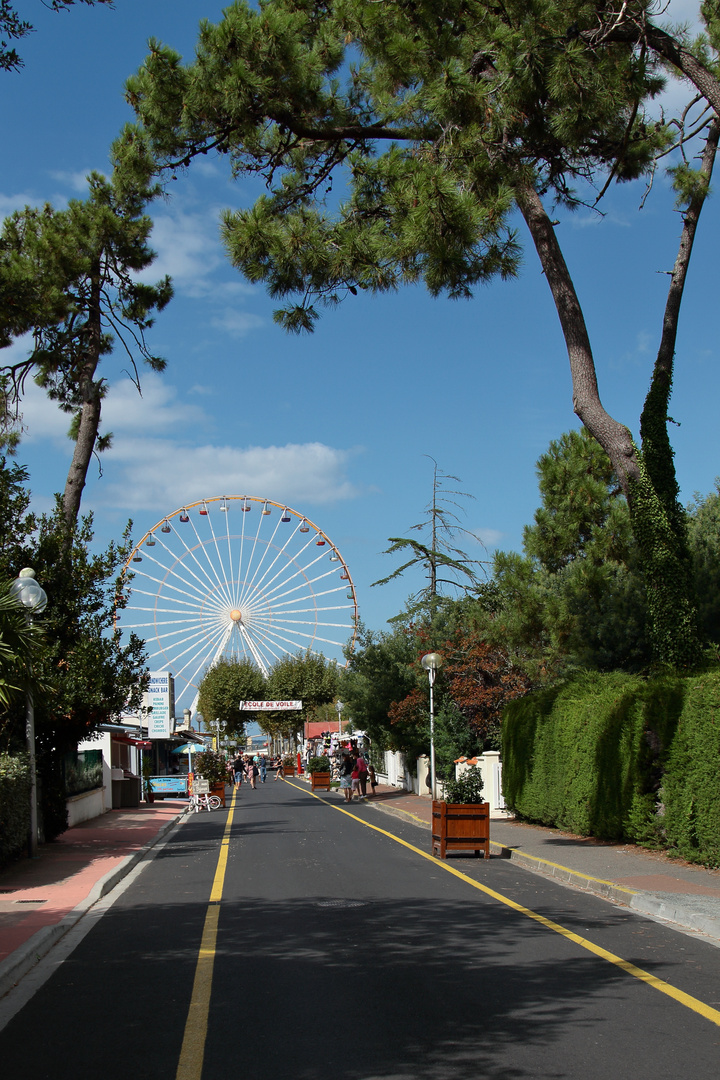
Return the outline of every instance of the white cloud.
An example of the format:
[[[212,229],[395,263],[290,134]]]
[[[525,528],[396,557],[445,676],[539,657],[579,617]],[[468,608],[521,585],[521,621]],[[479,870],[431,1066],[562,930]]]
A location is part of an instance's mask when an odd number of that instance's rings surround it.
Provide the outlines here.
[[[224,313],[211,319],[211,325],[224,331],[234,337],[242,337],[253,330],[261,328],[266,324],[264,319],[254,314],[233,309],[227,309]]]
[[[167,274],[171,276],[177,289],[199,296],[205,295],[209,288],[208,279],[221,263],[224,257],[218,236],[217,219],[206,214],[177,211],[170,214],[154,214],[154,221],[150,243],[159,256],[141,276],[143,280],[155,281]]]
[[[5,217],[18,210],[22,210],[27,206],[35,206],[39,204],[38,198],[30,194],[26,193],[25,194],[9,195],[0,194],[0,216]]]
[[[90,475],[87,505],[126,511],[157,510],[158,517],[194,500],[225,494],[248,494],[293,504],[323,504],[355,497],[360,493],[347,477],[348,462],[359,450],[336,449],[318,442],[280,446],[249,446],[217,445],[207,441],[195,446],[192,441],[199,431],[213,427],[215,423],[199,404],[183,400],[176,388],[152,372],[142,378],[142,397],[128,378],[112,386],[103,404],[103,430],[113,432],[113,446],[102,458],[104,476],[97,484]],[[70,457],[67,440],[70,417],[62,413],[40,388],[29,384],[23,403],[24,421],[28,429],[27,442],[36,444],[46,441],[61,446],[64,456]]]
[[[88,191],[88,176],[93,171],[102,172],[102,170],[94,170],[89,169],[74,171],[52,171],[50,174],[53,179],[63,184],[77,194],[87,195]]]
[[[180,441],[145,438],[124,439],[117,438],[111,452],[114,465],[113,475],[122,474],[122,480],[104,480],[95,488],[93,501],[98,505],[133,511],[156,509],[159,517],[187,503],[212,496],[247,494],[300,505],[309,503],[322,504],[355,497],[360,493],[345,476],[351,452],[315,443],[243,448],[211,445],[191,446]]]

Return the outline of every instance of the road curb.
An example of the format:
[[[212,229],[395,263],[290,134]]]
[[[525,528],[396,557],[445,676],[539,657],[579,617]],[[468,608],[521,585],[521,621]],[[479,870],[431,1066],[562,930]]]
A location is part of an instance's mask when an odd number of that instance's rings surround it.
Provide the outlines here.
[[[9,992],[53,947],[67,932],[73,928],[94,904],[114,888],[145,856],[157,843],[189,813],[189,807],[163,825],[155,836],[135,852],[127,856],[116,866],[96,882],[88,895],[59,922],[38,931],[0,963],[0,999]]]
[[[712,916],[690,911],[684,906],[656,895],[645,893],[637,893],[630,902],[630,907],[639,913],[659,919],[705,935],[720,943],[720,919]]]

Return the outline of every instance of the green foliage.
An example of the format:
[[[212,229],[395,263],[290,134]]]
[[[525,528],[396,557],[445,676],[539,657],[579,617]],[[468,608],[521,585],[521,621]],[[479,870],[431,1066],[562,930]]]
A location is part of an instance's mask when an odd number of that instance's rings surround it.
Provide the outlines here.
[[[524,554],[497,552],[494,558],[493,586],[479,591],[478,623],[489,641],[504,646],[534,681],[544,681],[580,669],[641,671],[652,661],[648,639],[645,585],[626,503],[607,455],[584,428],[564,434],[538,459],[537,468],[542,503],[534,515],[534,524],[524,529]]]
[[[673,125],[654,121],[650,103],[663,86],[662,63],[678,64],[717,112],[720,88],[707,40],[694,43],[704,78],[693,76],[671,34],[656,31],[653,6],[645,1],[616,12],[584,0],[509,0],[502,4],[465,0],[386,4],[352,0],[328,0],[319,7],[294,0],[269,0],[257,10],[240,1],[227,8],[219,25],[203,23],[195,60],[184,66],[178,54],[153,42],[145,66],[127,83],[127,96],[139,119],[115,147],[116,158],[128,173],[154,159],[159,170],[173,170],[212,150],[227,155],[235,178],[254,173],[265,179],[266,191],[251,208],[223,214],[223,242],[234,265],[285,305],[274,316],[288,331],[312,330],[320,308],[363,291],[385,292],[422,281],[432,296],[469,297],[480,282],[516,273],[521,251],[510,219],[514,206],[520,209],[550,284],[572,365],[575,410],[610,453],[626,493],[652,592],[647,609],[655,652],[661,661],[688,668],[700,656],[690,597],[671,504],[674,473],[666,428],[674,346],[665,352],[665,381],[654,378],[643,419],[644,476],[639,477],[630,433],[602,409],[590,343],[579,302],[544,202],[578,207],[585,183],[604,192],[612,180],[627,181],[647,173],[673,141]],[[438,556],[436,545],[396,536],[389,551],[410,557],[390,578],[419,563],[430,568],[429,596],[435,597],[432,576],[440,564],[461,575],[467,568],[451,555]],[[703,158],[704,176],[679,166],[673,174],[686,225],[700,213],[715,153]],[[671,285],[680,289],[664,320],[664,331],[676,328],[690,242],[682,271],[677,262]],[[718,42],[717,4],[702,6],[711,42]],[[564,526],[552,538],[562,559]],[[679,613],[675,642],[669,627],[673,610]],[[334,178],[343,195],[331,196]]]
[[[348,667],[341,677],[340,689],[342,698],[357,728],[366,731],[373,743],[388,749],[411,749],[402,730],[390,724],[388,716],[392,703],[404,700],[416,686],[419,676],[416,666],[417,650],[405,627],[398,626],[391,632],[371,632],[360,623],[355,648],[348,658]],[[417,739],[412,739],[412,746],[417,745]]]
[[[76,518],[92,453],[108,447],[111,435],[100,435],[101,407],[108,386],[97,372],[101,359],[113,350],[116,339],[129,357],[138,381],[135,355],[156,371],[164,370],[165,360],[152,354],[145,343],[145,333],[153,324],[154,313],[163,309],[173,295],[169,277],[152,286],[137,277],[156,257],[147,244],[152,224],[144,209],[155,190],[144,185],[126,193],[96,172],[89,176],[90,194],[86,201],[71,200],[66,210],[25,208],[6,217],[0,235],[0,347],[32,331],[33,345],[26,359],[0,367],[0,374],[4,376],[4,441],[11,446],[18,436],[8,423],[10,401],[18,404],[29,373],[72,419],[69,433],[76,445],[64,497],[67,523]]]
[[[336,698],[339,682],[339,675],[336,663],[328,661],[323,655],[308,651],[304,653],[284,656],[276,661],[267,678],[267,700],[300,700],[303,704],[301,713],[280,712],[268,715],[268,731],[286,738],[291,737],[301,730],[304,723],[313,720],[319,707],[328,704]]]
[[[93,534],[91,517],[79,520],[69,530],[59,504],[54,513],[37,518],[26,512],[29,498],[24,488],[25,471],[2,461],[0,471],[0,579],[11,580],[26,566],[32,566],[48,597],[47,610],[36,620],[42,641],[32,657],[38,768],[46,840],[51,839],[66,827],[62,756],[125,709],[140,704],[145,673],[143,643],[133,634],[124,645],[114,624],[115,609],[125,604],[125,586],[119,574],[132,548],[128,529],[119,544],[111,543],[104,552],[90,554]],[[0,735],[5,749],[12,754],[23,751],[25,744],[25,695],[0,709]]]
[[[703,640],[720,646],[720,560],[717,555],[720,550],[720,481],[716,481],[716,490],[704,499],[697,495],[688,510],[689,544],[697,608],[698,623]]]
[[[266,699],[266,688],[264,676],[254,663],[246,659],[237,660],[220,657],[204,674],[199,686],[198,708],[209,728],[219,719],[225,733],[240,737],[244,735],[247,714],[242,713],[240,702],[262,700]]]
[[[503,722],[503,790],[507,804],[525,819],[604,839],[647,841],[658,836],[658,791],[683,704],[684,686],[681,678],[665,677],[650,681],[619,672],[605,675],[587,673],[555,688],[533,694],[506,706]]]
[[[228,774],[226,756],[215,751],[208,750],[195,755],[193,762],[193,769],[194,775],[200,775],[211,784],[218,784],[227,780]]]
[[[457,778],[445,781],[444,786],[444,796],[447,803],[470,804],[475,804],[483,802],[482,791],[484,786],[480,770],[472,765]]]
[[[720,674],[714,671],[688,680],[686,694],[676,734],[663,779],[662,798],[665,805],[665,824],[668,845],[686,860],[720,867],[720,750]]]
[[[322,772],[329,772],[331,768],[330,759],[325,755],[310,757],[307,766],[307,770],[309,773]]]
[[[26,846],[30,827],[30,773],[28,757],[23,754],[10,755],[0,752],[0,866],[4,865],[12,859],[18,856]]]
[[[643,454],[638,456],[639,478],[630,483],[633,506],[633,531],[642,563],[645,580],[650,632],[655,654],[663,662],[679,669],[691,670],[697,668],[702,658],[691,580],[691,565],[682,510],[677,504],[674,492],[667,500],[661,497],[662,487],[650,479]]]
[[[716,766],[720,749],[720,672],[716,669],[694,676],[665,675],[646,680],[620,673],[585,675],[560,686],[535,693],[506,707],[503,725],[503,790],[507,804],[525,819],[604,839],[627,840],[662,847],[692,861],[720,867],[720,774]]]

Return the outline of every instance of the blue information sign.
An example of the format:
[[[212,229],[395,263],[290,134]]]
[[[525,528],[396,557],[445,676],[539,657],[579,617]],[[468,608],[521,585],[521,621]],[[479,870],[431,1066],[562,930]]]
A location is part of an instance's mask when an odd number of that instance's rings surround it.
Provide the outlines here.
[[[181,775],[173,776],[158,776],[149,778],[153,792],[157,794],[174,794],[187,795],[187,776]]]

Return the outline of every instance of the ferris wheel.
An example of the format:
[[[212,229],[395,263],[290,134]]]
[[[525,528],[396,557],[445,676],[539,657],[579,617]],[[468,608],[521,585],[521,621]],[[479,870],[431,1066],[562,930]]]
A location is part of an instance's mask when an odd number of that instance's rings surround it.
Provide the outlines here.
[[[175,678],[178,699],[186,688],[197,688],[206,670],[220,658],[252,660],[265,675],[284,654],[311,651],[342,662],[343,648],[355,642],[358,614],[355,588],[347,566],[336,546],[312,521],[284,504],[252,496],[221,496],[190,503],[163,518],[141,538],[125,564],[123,575],[129,586],[129,603],[117,616],[120,625],[146,639],[150,670],[169,669]]]

